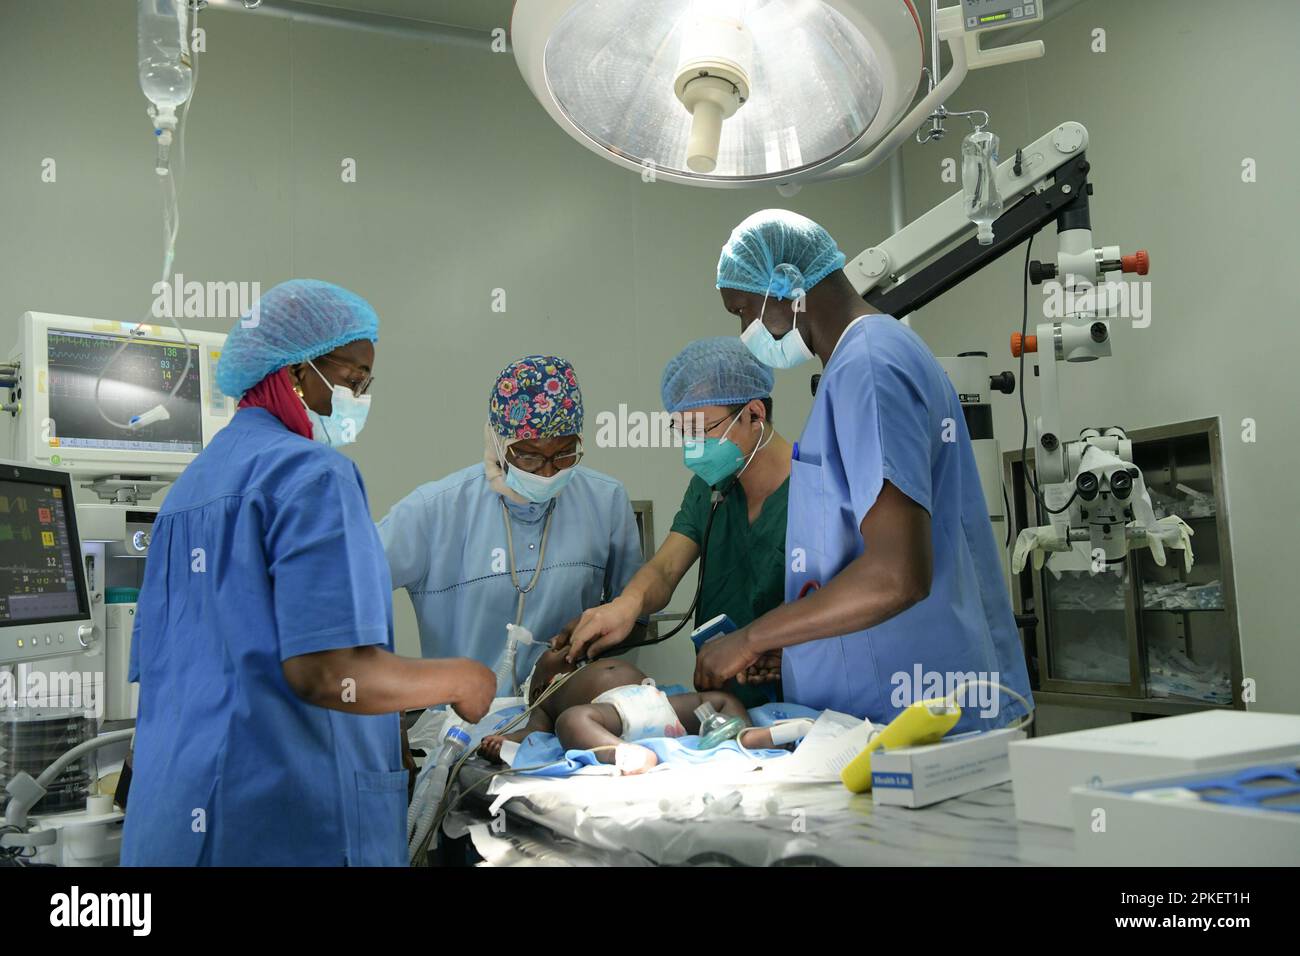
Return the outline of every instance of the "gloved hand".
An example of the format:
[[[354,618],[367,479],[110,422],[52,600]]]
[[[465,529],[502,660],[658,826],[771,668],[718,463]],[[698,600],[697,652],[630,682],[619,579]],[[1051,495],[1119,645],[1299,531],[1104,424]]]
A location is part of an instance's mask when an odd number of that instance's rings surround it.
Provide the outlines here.
[[[1157,564],[1163,567],[1166,563],[1165,548],[1182,549],[1184,556],[1185,571],[1191,572],[1194,560],[1190,539],[1194,533],[1193,529],[1181,518],[1176,515],[1170,515],[1157,521],[1154,527],[1145,528],[1145,543],[1150,549]]]
[[[1041,570],[1046,559],[1045,551],[1064,551],[1069,549],[1068,543],[1062,540],[1053,526],[1042,526],[1022,530],[1018,536],[1012,559],[1012,570],[1017,573],[1023,570],[1029,553],[1034,552],[1034,570]]]

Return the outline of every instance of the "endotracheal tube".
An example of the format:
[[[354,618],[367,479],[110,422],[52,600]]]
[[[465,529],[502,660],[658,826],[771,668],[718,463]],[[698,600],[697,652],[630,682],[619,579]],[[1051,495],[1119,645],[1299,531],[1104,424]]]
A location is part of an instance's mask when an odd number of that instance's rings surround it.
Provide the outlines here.
[[[164,286],[171,280],[179,223],[179,188],[177,172],[184,173],[184,124],[197,82],[197,65],[190,45],[191,29],[197,31],[197,12],[191,13],[191,0],[138,0],[138,42],[140,87],[151,104],[148,111],[157,145],[155,167],[163,192],[163,224],[164,254],[161,281]],[[96,381],[94,394],[101,418],[118,428],[135,430],[170,417],[166,406],[186,381],[192,369],[191,343],[174,315],[172,320],[182,342],[186,358],[185,367],[165,402],[133,416],[126,423],[113,420],[99,404],[100,391],[105,375],[131,344],[130,337],[116,350],[105,365]],[[174,141],[177,148],[179,170],[172,170],[171,149]],[[136,330],[149,322],[147,317]]]

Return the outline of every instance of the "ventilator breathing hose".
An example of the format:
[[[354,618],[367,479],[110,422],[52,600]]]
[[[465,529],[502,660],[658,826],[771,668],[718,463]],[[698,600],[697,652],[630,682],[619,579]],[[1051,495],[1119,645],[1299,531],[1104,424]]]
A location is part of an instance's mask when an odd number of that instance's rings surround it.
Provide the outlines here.
[[[444,791],[437,803],[430,804],[428,809],[420,815],[417,831],[408,844],[412,865],[422,865],[427,862],[429,843],[454,803],[449,798],[453,785],[457,781],[463,765],[473,756],[474,749],[468,748],[450,769]],[[577,670],[557,677],[543,692],[535,702],[494,733],[498,735],[508,733],[520,725],[531,713],[560,688],[585,664]]]

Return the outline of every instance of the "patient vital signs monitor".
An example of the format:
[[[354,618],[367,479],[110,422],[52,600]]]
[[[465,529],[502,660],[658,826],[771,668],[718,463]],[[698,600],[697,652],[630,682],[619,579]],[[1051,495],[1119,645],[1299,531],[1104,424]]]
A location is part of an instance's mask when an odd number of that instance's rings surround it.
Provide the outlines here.
[[[21,408],[16,425],[15,446],[0,453],[32,465],[65,469],[82,478],[113,474],[174,478],[233,416],[235,404],[219,390],[214,377],[225,334],[187,330],[188,346],[172,328],[28,312],[23,316],[20,340],[14,352],[21,384],[15,393]],[[169,417],[132,430],[117,425],[160,405],[165,405]],[[185,373],[187,354],[191,371]]]
[[[82,653],[91,641],[91,607],[85,578],[70,477],[65,473],[0,462],[0,665]]]
[[[75,657],[101,645],[106,653],[81,658],[77,668],[104,673],[107,719],[134,717],[133,696],[127,681],[131,628],[155,521],[169,486],[235,415],[235,403],[216,386],[216,369],[227,335],[195,330],[182,333],[171,327],[27,311],[20,320],[19,335],[7,365],[0,365],[0,406],[6,414],[0,414],[0,665]],[[160,407],[167,411],[136,428],[125,424]]]
[[[101,332],[50,329],[46,335],[48,371],[48,403],[58,448],[96,448],[196,454],[203,446],[199,374],[187,374],[169,407],[170,418],[129,433],[110,423],[100,413],[100,405],[114,421],[125,421],[143,409],[152,408],[167,398],[186,367],[186,345],[151,339],[133,340],[129,337]],[[105,377],[96,400],[96,382],[107,361],[126,342],[126,347],[111,368],[112,377]],[[190,367],[196,372],[201,359],[199,346],[189,345]]]

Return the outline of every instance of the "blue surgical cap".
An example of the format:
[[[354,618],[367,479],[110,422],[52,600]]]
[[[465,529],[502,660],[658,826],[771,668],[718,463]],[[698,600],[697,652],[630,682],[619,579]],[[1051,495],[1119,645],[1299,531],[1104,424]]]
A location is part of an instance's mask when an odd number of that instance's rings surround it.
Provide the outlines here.
[[[717,289],[732,289],[785,299],[795,299],[798,288],[807,292],[828,275],[844,267],[846,259],[828,232],[812,220],[787,210],[771,209],[753,214],[736,227],[722,252],[718,268]]]
[[[378,341],[378,317],[369,303],[351,291],[320,280],[296,279],[279,284],[261,296],[254,308],[237,323],[227,338],[217,369],[217,383],[223,393],[237,399],[271,373],[328,353],[341,346],[359,340]]]
[[[661,394],[665,410],[675,413],[710,405],[733,406],[770,396],[774,383],[773,371],[757,359],[737,336],[702,339],[690,344],[667,364],[661,381]]]

